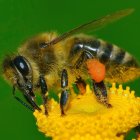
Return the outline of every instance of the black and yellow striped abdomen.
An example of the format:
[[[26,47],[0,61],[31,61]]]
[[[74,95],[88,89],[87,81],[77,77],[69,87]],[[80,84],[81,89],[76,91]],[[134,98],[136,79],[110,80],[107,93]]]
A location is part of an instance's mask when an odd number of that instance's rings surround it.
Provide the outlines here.
[[[126,51],[125,51],[117,46],[109,43],[100,39],[84,40],[80,39],[77,40],[71,49],[70,54],[71,57],[75,57],[73,56],[76,55],[81,51],[84,51],[93,56],[93,58],[97,59],[106,66],[106,76],[105,80],[109,81],[110,82],[118,82],[120,83],[129,81],[134,79],[140,76],[140,70],[139,65],[134,57]]]
[[[118,65],[124,65],[128,67],[138,67],[138,64],[134,57],[126,51],[125,51],[117,46],[112,44],[110,44],[101,40],[96,40],[101,43],[98,44],[100,44],[99,47],[97,51],[97,56],[95,57],[99,58],[99,60],[105,64]]]

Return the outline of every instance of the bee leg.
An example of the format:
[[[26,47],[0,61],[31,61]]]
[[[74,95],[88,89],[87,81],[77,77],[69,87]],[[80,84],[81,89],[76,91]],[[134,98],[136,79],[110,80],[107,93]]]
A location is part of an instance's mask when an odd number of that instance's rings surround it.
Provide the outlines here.
[[[60,104],[61,114],[62,116],[65,115],[64,108],[68,100],[68,96],[69,92],[68,87],[68,75],[66,70],[64,69],[63,69],[61,77],[61,86],[62,90],[60,100]]]
[[[15,87],[13,85],[13,95],[16,100],[20,103],[27,108],[32,111],[34,111],[34,109],[27,104],[18,97],[15,95]]]
[[[40,111],[41,110],[35,102],[32,97],[33,96],[29,96],[31,95],[27,93],[23,93],[23,94],[25,98],[28,102],[34,109],[35,111],[36,109]]]
[[[45,110],[45,114],[48,115],[48,111],[46,105],[48,100],[48,96],[46,94],[48,90],[46,82],[44,77],[42,76],[40,76],[40,80],[39,83],[40,81],[41,90],[41,94],[43,99],[43,103]]]
[[[86,90],[86,84],[82,78],[81,77],[77,79],[76,84],[76,85],[79,90],[80,94],[83,94],[81,95],[85,94]]]
[[[42,110],[38,107],[38,105],[34,102],[34,93],[32,92],[32,88],[31,89],[29,87],[28,90],[21,90],[23,92],[23,94],[28,103],[33,107],[33,109],[25,103],[19,98],[17,96],[15,96],[15,87],[13,87],[13,94],[16,100],[19,101],[20,103],[26,107],[32,110],[33,112],[36,108],[37,110]],[[30,87],[30,86],[29,86]]]
[[[103,103],[105,105],[109,108],[113,106],[112,105],[108,103],[107,92],[106,87],[103,81],[99,82],[100,83],[93,82],[93,86],[95,94],[99,102]]]
[[[25,98],[35,110],[38,109],[36,110],[41,110],[35,102],[35,95],[33,91],[33,85],[29,82],[27,82],[26,86],[27,87],[20,90],[22,91]]]

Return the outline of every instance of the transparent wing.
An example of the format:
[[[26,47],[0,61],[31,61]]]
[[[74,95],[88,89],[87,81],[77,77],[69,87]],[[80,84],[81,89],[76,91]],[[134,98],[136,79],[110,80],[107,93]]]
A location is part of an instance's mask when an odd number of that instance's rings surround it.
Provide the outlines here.
[[[51,41],[46,43],[45,45],[48,46],[53,45],[73,35],[78,33],[82,33],[90,31],[91,32],[92,30],[92,32],[105,26],[106,25],[118,20],[130,14],[135,10],[133,9],[123,9],[125,10],[121,10],[109,15],[108,15],[96,20],[93,20],[76,28],[73,29],[63,34]]]

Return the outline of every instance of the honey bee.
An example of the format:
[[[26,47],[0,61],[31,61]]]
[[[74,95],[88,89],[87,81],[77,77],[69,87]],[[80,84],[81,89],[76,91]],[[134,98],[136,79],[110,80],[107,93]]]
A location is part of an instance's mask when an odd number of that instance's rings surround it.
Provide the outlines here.
[[[52,89],[56,91],[56,93],[61,90],[60,102],[61,115],[65,115],[65,107],[71,94],[71,90],[73,83],[77,86],[82,93],[85,88],[86,82],[87,79],[91,79],[94,92],[97,97],[97,100],[106,106],[111,108],[111,104],[109,104],[107,96],[107,88],[104,82],[114,82],[121,83],[129,81],[134,79],[140,76],[140,70],[139,65],[133,56],[127,52],[120,48],[114,45],[102,40],[89,35],[81,34],[87,31],[94,31],[108,24],[118,20],[132,13],[133,9],[125,9],[106,16],[101,18],[82,25],[59,36],[56,32],[45,33],[41,34],[34,37],[25,42],[18,50],[18,54],[11,55],[6,57],[3,62],[3,74],[6,79],[13,85],[13,94],[16,100],[17,100],[25,106],[33,111],[36,109],[40,111],[40,108],[36,102],[35,96],[35,92],[39,89],[42,97],[45,109],[45,113],[48,114],[48,110],[46,105],[48,101],[48,94],[45,94]],[[22,93],[28,103],[24,103],[20,98],[15,95],[15,88],[19,89]]]

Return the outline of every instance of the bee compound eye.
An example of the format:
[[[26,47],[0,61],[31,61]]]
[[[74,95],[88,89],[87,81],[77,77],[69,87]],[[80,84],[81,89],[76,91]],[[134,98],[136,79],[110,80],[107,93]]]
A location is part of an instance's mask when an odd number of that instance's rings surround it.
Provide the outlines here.
[[[13,61],[14,65],[19,71],[21,74],[25,76],[28,75],[29,72],[29,68],[25,59],[25,58],[21,56],[17,56]]]

